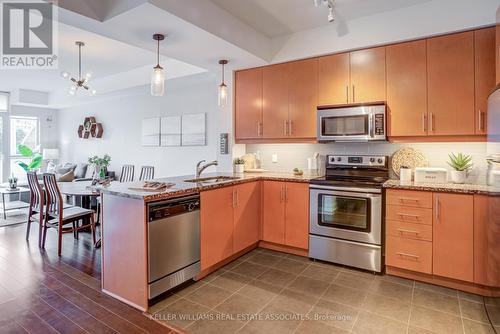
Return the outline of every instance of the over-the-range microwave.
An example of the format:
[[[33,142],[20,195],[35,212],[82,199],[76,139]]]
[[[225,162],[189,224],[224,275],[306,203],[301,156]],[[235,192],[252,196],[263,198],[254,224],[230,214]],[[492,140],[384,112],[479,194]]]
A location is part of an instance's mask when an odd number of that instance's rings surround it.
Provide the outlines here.
[[[318,106],[317,115],[317,138],[319,142],[330,142],[334,141],[343,142],[387,141],[386,126],[386,104],[366,104],[368,105],[344,106],[323,108]]]

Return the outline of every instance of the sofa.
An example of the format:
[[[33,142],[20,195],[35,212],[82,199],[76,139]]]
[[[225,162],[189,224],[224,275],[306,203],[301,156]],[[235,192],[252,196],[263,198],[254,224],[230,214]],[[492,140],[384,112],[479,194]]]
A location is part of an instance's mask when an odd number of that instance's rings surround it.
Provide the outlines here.
[[[46,171],[49,173],[55,173],[59,182],[71,182],[88,181],[92,180],[95,172],[94,166],[87,163],[74,163],[66,162],[68,163],[60,164],[56,165],[53,169]],[[115,179],[115,173],[111,171],[106,171],[106,177],[109,178]]]

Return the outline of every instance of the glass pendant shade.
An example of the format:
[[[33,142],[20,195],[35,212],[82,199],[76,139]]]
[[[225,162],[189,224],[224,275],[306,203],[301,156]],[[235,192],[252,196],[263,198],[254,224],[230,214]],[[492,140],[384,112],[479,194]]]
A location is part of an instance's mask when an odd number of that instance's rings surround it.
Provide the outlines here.
[[[223,82],[218,88],[218,103],[219,107],[225,106],[227,103],[228,87]]]
[[[164,92],[164,86],[165,76],[162,68],[158,66],[156,67],[155,67],[151,77],[151,95],[154,96],[163,96]]]

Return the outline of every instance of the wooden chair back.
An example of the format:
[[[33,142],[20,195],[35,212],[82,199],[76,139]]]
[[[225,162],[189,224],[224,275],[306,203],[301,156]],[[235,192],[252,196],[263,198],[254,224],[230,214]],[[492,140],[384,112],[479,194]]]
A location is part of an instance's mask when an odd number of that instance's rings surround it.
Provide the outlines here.
[[[134,165],[123,165],[120,177],[120,182],[132,182],[134,179]]]
[[[45,173],[43,176],[43,180],[45,188],[46,198],[46,215],[55,214],[62,217],[63,209],[63,199],[60,191],[58,186],[55,174]]]
[[[29,205],[30,215],[34,211],[42,213],[43,209],[44,199],[44,193],[42,187],[39,182],[36,172],[27,172],[28,185],[30,190],[30,200]]]
[[[141,181],[145,181],[154,179],[154,167],[152,166],[142,166],[141,169],[139,180]]]

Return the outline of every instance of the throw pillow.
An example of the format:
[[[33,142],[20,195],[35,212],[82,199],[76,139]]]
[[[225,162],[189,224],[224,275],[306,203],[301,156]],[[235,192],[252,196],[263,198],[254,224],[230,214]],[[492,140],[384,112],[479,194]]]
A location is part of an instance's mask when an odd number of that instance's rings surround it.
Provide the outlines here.
[[[66,174],[71,171],[74,171],[76,167],[76,164],[73,164],[67,163],[65,164],[56,166],[54,173],[57,174],[63,175]]]
[[[78,163],[74,171],[75,178],[79,179],[81,178],[85,178],[88,164],[84,163]]]
[[[85,178],[93,178],[93,176],[95,169],[94,165],[88,165],[86,169]]]
[[[75,175],[73,171],[70,171],[58,177],[58,181],[61,182],[71,182],[75,179]]]

